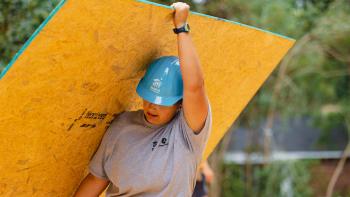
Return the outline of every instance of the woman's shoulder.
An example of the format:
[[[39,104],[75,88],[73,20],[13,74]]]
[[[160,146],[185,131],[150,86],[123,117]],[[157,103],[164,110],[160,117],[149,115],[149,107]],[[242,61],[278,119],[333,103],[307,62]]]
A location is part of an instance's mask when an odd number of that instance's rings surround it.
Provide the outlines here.
[[[138,123],[134,123],[138,120],[138,116],[143,112],[140,110],[136,111],[123,111],[115,115],[105,134],[106,135],[110,138],[115,139],[123,133],[123,131],[131,125],[137,124]]]
[[[134,124],[138,122],[140,118],[143,113],[143,111],[142,110],[138,110],[136,111],[123,111],[117,114],[113,120],[110,126],[112,127],[116,127],[127,126],[131,124]]]

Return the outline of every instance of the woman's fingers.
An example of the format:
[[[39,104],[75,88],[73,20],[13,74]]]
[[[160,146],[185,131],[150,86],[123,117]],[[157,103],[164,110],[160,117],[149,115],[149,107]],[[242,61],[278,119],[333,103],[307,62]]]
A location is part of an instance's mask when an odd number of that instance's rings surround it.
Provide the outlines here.
[[[171,4],[171,7],[174,8],[174,25],[177,27],[179,27],[186,23],[189,12],[190,6],[188,4],[181,2],[178,2]]]
[[[177,2],[172,4],[171,3],[171,7],[172,7],[176,10],[189,10],[190,6],[186,3],[181,2]]]

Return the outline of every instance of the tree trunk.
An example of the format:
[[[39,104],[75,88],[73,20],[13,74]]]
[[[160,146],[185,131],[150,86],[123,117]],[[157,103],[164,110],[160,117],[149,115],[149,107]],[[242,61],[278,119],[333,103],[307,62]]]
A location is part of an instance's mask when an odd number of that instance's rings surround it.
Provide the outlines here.
[[[347,159],[350,155],[350,141],[349,141],[346,147],[344,152],[343,153],[341,158],[337,165],[336,169],[334,171],[330,181],[328,185],[327,190],[326,197],[332,197],[333,195],[334,188],[336,184],[336,183],[340,176],[345,164]]]
[[[327,190],[326,197],[332,197],[333,193],[336,183],[339,178],[342,171],[346,162],[347,158],[350,157],[350,115],[348,111],[345,111],[344,115],[345,117],[345,123],[347,131],[348,137],[348,142],[346,147],[342,155],[340,160],[337,165],[335,170],[334,171],[330,181],[328,185]],[[350,69],[349,70],[349,76],[350,74]],[[350,66],[348,67],[350,68]]]

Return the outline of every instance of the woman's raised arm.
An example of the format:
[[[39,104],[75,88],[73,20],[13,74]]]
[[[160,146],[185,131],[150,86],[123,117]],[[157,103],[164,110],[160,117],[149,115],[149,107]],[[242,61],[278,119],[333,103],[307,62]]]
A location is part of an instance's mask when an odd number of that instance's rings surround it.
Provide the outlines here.
[[[183,93],[183,108],[186,121],[190,128],[196,133],[200,132],[204,125],[208,112],[208,103],[207,96],[205,90],[203,73],[200,64],[200,62],[193,43],[191,39],[190,33],[177,33],[178,47],[178,51],[181,70],[183,81],[184,88]],[[175,9],[174,18],[174,24],[176,28],[183,26],[187,22],[187,18],[189,14],[189,4],[178,2],[171,5]]]

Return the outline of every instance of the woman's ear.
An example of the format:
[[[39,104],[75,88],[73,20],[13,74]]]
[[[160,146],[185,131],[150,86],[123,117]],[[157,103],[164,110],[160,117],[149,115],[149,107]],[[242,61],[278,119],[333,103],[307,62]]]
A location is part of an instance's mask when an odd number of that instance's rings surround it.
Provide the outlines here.
[[[182,103],[178,103],[177,106],[177,112],[179,112],[180,111],[182,107]]]

